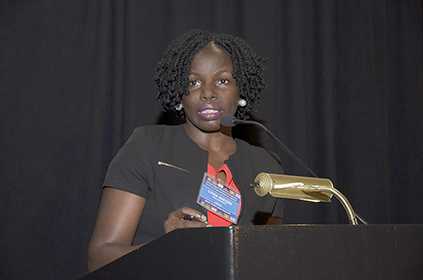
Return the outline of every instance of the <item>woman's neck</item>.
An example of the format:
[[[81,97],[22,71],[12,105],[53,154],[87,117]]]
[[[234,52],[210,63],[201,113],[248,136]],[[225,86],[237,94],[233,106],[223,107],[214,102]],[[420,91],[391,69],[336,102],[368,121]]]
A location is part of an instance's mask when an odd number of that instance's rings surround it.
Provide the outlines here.
[[[232,150],[231,147],[235,145],[235,141],[232,137],[232,129],[229,127],[222,127],[221,130],[212,132],[205,132],[195,127],[187,122],[183,126],[186,133],[192,140],[193,142],[197,144],[200,148],[209,152],[218,152],[224,150]]]

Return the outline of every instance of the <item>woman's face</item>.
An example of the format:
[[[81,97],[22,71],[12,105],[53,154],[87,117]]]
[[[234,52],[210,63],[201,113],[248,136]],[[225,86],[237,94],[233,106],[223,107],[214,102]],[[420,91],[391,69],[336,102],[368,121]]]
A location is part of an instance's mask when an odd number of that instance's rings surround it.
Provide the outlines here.
[[[230,56],[212,43],[210,43],[193,57],[189,77],[188,95],[184,95],[182,99],[187,125],[191,125],[200,130],[206,132],[214,132],[220,130],[220,120],[223,116],[235,114],[239,98],[238,88],[233,77],[233,68]]]

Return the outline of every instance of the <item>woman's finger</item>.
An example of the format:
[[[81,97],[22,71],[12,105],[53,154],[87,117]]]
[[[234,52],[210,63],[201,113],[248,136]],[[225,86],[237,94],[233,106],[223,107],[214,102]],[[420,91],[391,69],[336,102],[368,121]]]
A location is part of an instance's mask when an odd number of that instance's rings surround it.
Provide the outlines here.
[[[186,207],[184,207],[180,209],[184,219],[187,220],[195,220],[205,223],[207,222],[207,218],[205,215],[198,211],[194,209]]]
[[[171,212],[168,216],[164,223],[165,232],[167,233],[176,229],[181,228],[192,228],[207,227],[207,217],[200,212],[194,209],[188,207],[184,207]]]
[[[183,224],[183,228],[198,228],[207,227],[207,224],[203,222],[192,220],[193,221],[185,220],[181,223]]]

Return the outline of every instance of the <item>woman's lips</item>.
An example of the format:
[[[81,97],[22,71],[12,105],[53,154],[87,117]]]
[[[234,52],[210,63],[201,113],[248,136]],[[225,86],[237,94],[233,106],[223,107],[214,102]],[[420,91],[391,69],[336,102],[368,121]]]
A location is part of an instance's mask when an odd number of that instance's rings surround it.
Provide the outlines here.
[[[202,120],[209,121],[220,119],[222,112],[221,110],[213,108],[205,108],[199,111],[198,110],[198,114]]]

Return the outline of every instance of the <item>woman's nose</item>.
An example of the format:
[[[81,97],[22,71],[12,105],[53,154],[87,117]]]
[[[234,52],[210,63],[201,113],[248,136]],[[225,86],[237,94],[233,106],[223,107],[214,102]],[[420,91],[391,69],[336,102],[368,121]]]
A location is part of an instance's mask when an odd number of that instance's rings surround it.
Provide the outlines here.
[[[216,100],[217,98],[217,96],[214,90],[208,86],[204,87],[201,93],[201,100],[203,101]]]

